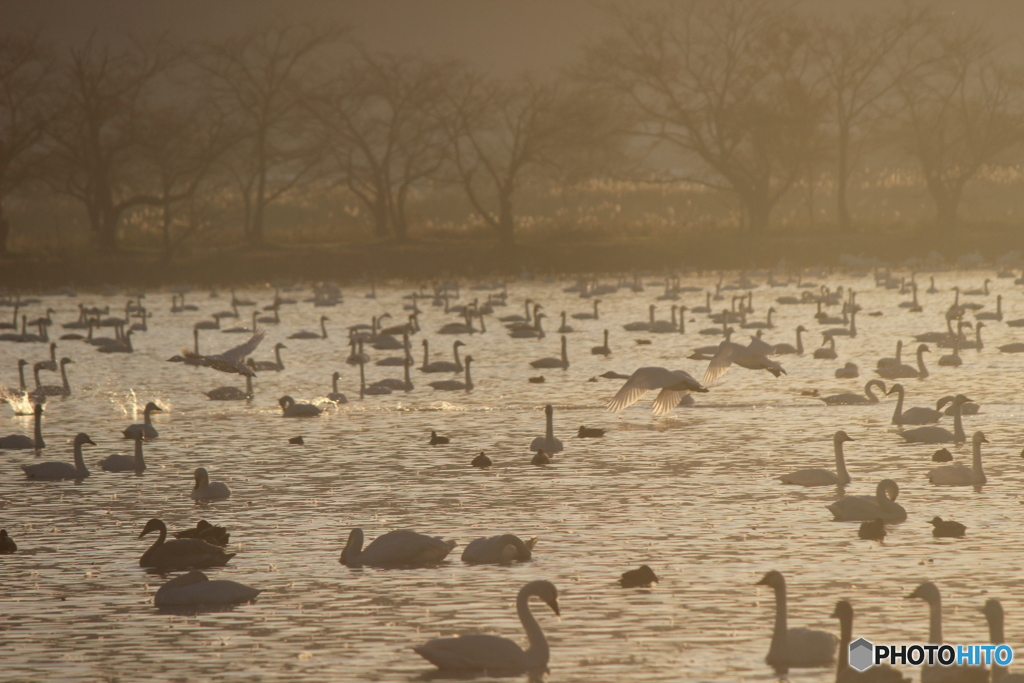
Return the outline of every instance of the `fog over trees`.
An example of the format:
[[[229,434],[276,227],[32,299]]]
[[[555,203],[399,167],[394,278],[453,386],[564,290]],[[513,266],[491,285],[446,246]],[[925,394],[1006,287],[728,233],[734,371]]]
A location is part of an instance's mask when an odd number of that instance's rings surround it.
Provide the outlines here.
[[[839,19],[816,14],[805,6],[742,0],[688,0],[669,3],[608,5],[609,28],[590,36],[568,69],[503,75],[454,58],[390,53],[363,42],[349,26],[304,20],[266,22],[218,40],[175,42],[166,37],[134,36],[114,46],[95,37],[76,47],[60,46],[41,26],[36,33],[0,30],[0,253],[52,248],[55,233],[64,245],[89,243],[103,251],[140,247],[172,255],[204,246],[376,241],[398,243],[441,237],[510,243],[551,234],[615,238],[660,231],[717,230],[756,234],[799,228],[848,234],[897,226],[945,236],[976,220],[1018,225],[1024,129],[1024,73],[1019,45],[997,40],[980,26],[922,4],[901,4]],[[964,206],[977,190],[991,209],[965,216]]]

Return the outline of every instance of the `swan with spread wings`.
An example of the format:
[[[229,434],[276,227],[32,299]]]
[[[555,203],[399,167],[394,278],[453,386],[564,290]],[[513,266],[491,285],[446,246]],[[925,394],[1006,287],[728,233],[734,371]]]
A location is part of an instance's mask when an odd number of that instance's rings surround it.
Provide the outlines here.
[[[661,389],[653,404],[654,415],[662,415],[670,412],[679,405],[680,400],[691,392],[705,392],[709,390],[688,373],[682,370],[671,370],[661,367],[648,366],[639,368],[635,371],[607,405],[607,411],[618,412],[638,401],[647,391]]]
[[[183,354],[186,362],[192,361],[192,363],[228,373],[235,373],[246,376],[255,376],[255,372],[244,363],[246,357],[254,352],[266,335],[263,329],[257,329],[253,335],[244,343],[234,347],[222,353],[207,355],[197,354],[191,351],[184,351]]]
[[[766,370],[776,377],[786,373],[779,363],[767,357],[775,351],[773,346],[755,337],[751,337],[750,345],[744,346],[736,342],[724,341],[719,345],[718,350],[712,358],[703,378],[704,384],[709,384],[723,376],[733,364],[752,370]]]

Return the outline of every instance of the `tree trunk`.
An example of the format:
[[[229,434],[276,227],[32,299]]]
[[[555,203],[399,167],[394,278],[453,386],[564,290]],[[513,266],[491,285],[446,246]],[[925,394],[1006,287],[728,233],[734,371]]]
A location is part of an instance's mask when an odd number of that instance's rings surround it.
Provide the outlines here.
[[[767,198],[755,195],[751,195],[744,198],[744,203],[749,223],[748,228],[750,232],[757,235],[761,235],[767,232],[771,212],[773,207],[771,202]]]
[[[374,222],[374,235],[379,239],[385,239],[389,236],[390,232],[388,217],[388,210],[386,198],[383,192],[379,192],[374,199],[373,209],[372,207]]]
[[[10,224],[5,215],[3,202],[0,200],[0,256],[5,256],[8,252],[8,241],[10,228]]]
[[[391,210],[392,225],[397,242],[406,242],[408,238],[408,225],[405,210],[405,206],[407,191],[407,186],[402,186],[399,189]]]
[[[162,221],[163,243],[163,247],[165,259],[169,260],[171,255],[171,217],[170,202],[165,199],[162,208]]]
[[[839,136],[837,150],[837,185],[836,190],[837,212],[840,231],[847,234],[854,231],[848,205],[847,194],[850,174],[848,166],[848,152],[849,142],[847,133],[841,131]]]
[[[499,219],[497,227],[499,235],[500,242],[505,245],[512,245],[515,243],[514,226],[514,221],[511,197],[508,193],[503,192],[499,198]]]

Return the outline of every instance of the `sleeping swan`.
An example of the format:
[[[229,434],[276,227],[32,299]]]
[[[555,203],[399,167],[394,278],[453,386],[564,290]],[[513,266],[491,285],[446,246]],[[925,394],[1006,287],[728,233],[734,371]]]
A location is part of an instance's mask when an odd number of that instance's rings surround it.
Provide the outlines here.
[[[156,607],[194,607],[237,604],[252,601],[262,591],[237,582],[226,580],[210,580],[202,571],[194,570],[188,573],[171,579],[161,586],[155,594],[154,603]]]

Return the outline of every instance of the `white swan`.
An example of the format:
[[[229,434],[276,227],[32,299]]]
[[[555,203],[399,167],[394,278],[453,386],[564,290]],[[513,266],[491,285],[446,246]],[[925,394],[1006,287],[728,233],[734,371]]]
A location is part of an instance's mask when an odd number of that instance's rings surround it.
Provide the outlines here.
[[[570,316],[574,319],[583,320],[599,320],[598,304],[602,301],[596,298],[593,302],[593,313],[575,313]]]
[[[562,442],[553,435],[553,407],[550,403],[545,406],[546,426],[545,436],[541,437],[536,437],[531,443],[529,450],[535,452],[542,450],[549,454],[557,453],[564,450]]]
[[[66,370],[66,365],[75,362],[71,359],[66,357],[61,359],[60,364],[60,369],[62,381],[62,385],[41,385],[39,377],[39,372],[42,368],[37,363],[34,367],[34,377],[36,386],[31,395],[38,401],[40,397],[47,396],[67,396],[71,395],[71,389]]]
[[[688,373],[681,370],[669,370],[662,367],[650,366],[637,369],[609,402],[606,407],[609,412],[619,412],[636,402],[650,390],[661,390],[653,404],[654,415],[662,415],[670,412],[679,405],[680,400],[691,392],[707,393],[709,390]]]
[[[73,447],[74,464],[63,462],[46,462],[29,465],[20,465],[27,478],[39,480],[62,480],[69,479],[80,480],[88,477],[90,473],[84,462],[82,448],[84,444],[96,445],[86,433],[79,433],[74,440]]]
[[[139,475],[146,469],[146,465],[143,454],[143,432],[137,431],[132,434],[135,441],[134,455],[120,454],[112,454],[99,462],[102,470],[110,472],[121,472],[132,471]]]
[[[802,469],[777,478],[784,483],[805,486],[829,486],[834,485],[843,486],[850,483],[851,479],[846,468],[842,443],[854,440],[841,430],[835,433],[833,437],[836,472],[820,468],[812,468]]]
[[[223,500],[230,497],[230,491],[227,485],[222,482],[210,482],[209,475],[205,468],[199,467],[194,471],[195,484],[190,495],[192,499],[197,501],[218,500]]]
[[[629,331],[649,331],[655,322],[655,314],[654,314],[656,306],[652,303],[649,307],[649,317],[648,321],[640,321],[628,323],[623,325],[624,330]]]
[[[335,371],[332,376],[332,389],[331,393],[327,394],[326,398],[331,401],[339,404],[348,403],[347,397],[338,391],[338,381],[340,377],[340,372]]]
[[[249,367],[256,371],[282,371],[285,367],[281,358],[280,350],[288,347],[284,344],[278,341],[273,348],[275,356],[275,361],[253,361],[250,359]]]
[[[145,407],[144,412],[144,422],[139,424],[133,424],[126,428],[122,433],[125,439],[132,439],[136,433],[141,433],[144,439],[153,439],[159,436],[158,432],[152,424],[152,420],[151,416],[153,412],[162,412],[161,408],[153,402],[149,402]]]
[[[896,383],[885,393],[890,396],[893,392],[898,394],[897,402],[892,416],[891,423],[897,425],[909,424],[914,425],[922,425],[936,423],[942,416],[942,412],[938,410],[929,408],[917,407],[910,408],[904,411],[903,406],[905,394],[905,390],[902,384]]]
[[[981,667],[969,667],[957,665],[949,666],[936,665],[923,665],[921,677],[922,683],[980,683],[988,681],[988,671]],[[941,614],[942,606],[940,593],[935,584],[929,581],[924,581],[908,597],[908,599],[921,599],[929,604],[929,643],[937,645],[943,643],[942,632],[942,618]]]
[[[885,392],[886,388],[885,383],[878,379],[871,379],[865,385],[864,394],[852,393],[846,393],[822,397],[818,397],[827,405],[857,405],[871,403],[878,403],[879,400],[872,390],[872,386],[877,386],[881,391]]]
[[[939,443],[962,442],[966,441],[966,435],[963,428],[962,417],[962,406],[970,400],[962,394],[958,394],[953,400],[954,418],[954,431],[952,432],[944,428],[933,425],[926,426],[900,432],[901,436],[909,443],[926,443],[930,444]]]
[[[12,387],[0,387],[0,403],[5,402],[17,402],[26,400],[28,396],[25,379],[24,368],[29,362],[23,359],[19,359],[18,363],[19,387],[16,389]]]
[[[329,321],[328,317],[324,315],[321,315],[320,320],[321,334],[304,330],[289,335],[288,339],[327,339],[328,335],[326,329],[325,322]]]
[[[600,355],[607,356],[611,354],[611,350],[608,342],[609,336],[609,332],[606,328],[603,333],[604,339],[602,346],[595,346],[591,348],[591,355]]]
[[[262,590],[229,580],[210,580],[202,571],[194,570],[186,574],[175,577],[163,584],[157,591],[154,597],[154,606],[159,607],[195,607],[236,604],[249,602],[256,598]]]
[[[895,357],[884,357],[878,360],[875,368],[880,369],[888,367],[893,367],[902,365],[902,355],[903,341],[898,339],[897,343]]]
[[[836,683],[910,683],[910,679],[905,677],[898,671],[890,667],[886,664],[874,665],[862,672],[854,670],[849,663],[849,647],[852,640],[853,620],[854,615],[852,606],[847,600],[839,600],[831,616],[840,620],[840,640],[838,650],[839,654],[836,675]]]
[[[776,377],[787,373],[780,364],[767,358],[768,354],[772,353],[773,347],[757,338],[751,336],[751,342],[746,346],[730,341],[721,342],[703,377],[703,383],[707,385],[723,376],[733,364],[752,370],[766,370]]]
[[[470,542],[465,548],[460,559],[467,564],[499,564],[506,565],[516,562],[524,562],[530,560],[532,556],[532,550],[537,541],[537,537],[532,537],[524,541],[514,534],[504,534],[495,536],[478,538]]]
[[[556,615],[560,615],[556,587],[548,581],[540,580],[528,583],[519,591],[516,601],[517,613],[526,633],[529,645],[525,652],[513,641],[498,636],[483,634],[464,635],[456,638],[436,638],[412,649],[443,671],[466,672],[484,672],[491,675],[519,675],[527,672],[542,673],[547,670],[550,653],[547,641],[539,625],[529,609],[529,597],[538,597],[549,606]]]
[[[973,458],[971,468],[960,463],[936,467],[928,472],[927,476],[931,484],[949,486],[980,486],[987,483],[987,478],[982,468],[981,449],[981,443],[989,443],[983,432],[977,430],[972,437],[972,444]]]
[[[40,403],[36,403],[33,408],[34,420],[34,437],[29,437],[22,434],[13,434],[0,438],[0,450],[12,450],[31,449],[40,450],[46,447],[42,436],[41,427],[41,419],[43,408]]]
[[[366,567],[410,569],[435,566],[444,560],[457,543],[403,529],[390,531],[378,537],[363,550],[364,537],[362,528],[354,528],[351,532],[339,560],[342,564],[353,568]]]
[[[804,347],[801,335],[808,330],[803,325],[799,325],[796,329],[796,347],[787,343],[782,343],[774,345],[774,355],[780,355],[794,354],[801,355],[804,353]]]
[[[829,359],[833,360],[838,358],[835,341],[834,337],[830,334],[825,334],[823,337],[823,344],[828,343],[830,347],[826,348],[822,347],[817,349],[813,352],[813,357],[816,359]]]
[[[791,668],[807,668],[828,666],[834,662],[837,640],[835,636],[825,631],[803,628],[788,628],[787,619],[787,596],[785,579],[779,571],[771,570],[755,585],[767,585],[774,589],[776,613],[772,639],[765,661],[780,673],[785,673]]]
[[[999,600],[995,598],[988,598],[982,610],[987,622],[990,636],[988,642],[995,645],[1005,644],[1004,625],[1004,612]],[[991,669],[991,677],[992,683],[1024,683],[1024,675],[1008,673],[1007,667],[993,663]]]
[[[320,415],[322,411],[318,406],[306,403],[297,403],[292,396],[287,395],[280,398],[278,402],[283,412],[283,417],[315,417]]]
[[[561,358],[546,357],[530,362],[531,367],[538,369],[561,369],[566,370],[569,366],[569,362],[567,352],[567,337],[563,335],[561,338]]]
[[[825,507],[831,511],[836,521],[872,521],[881,519],[888,523],[902,522],[906,520],[907,514],[904,508],[895,502],[900,489],[894,480],[884,479],[877,484],[875,496],[854,496],[848,495]]]
[[[474,387],[471,376],[471,364],[473,361],[472,355],[465,358],[465,381],[449,380],[438,381],[429,383],[429,386],[436,390],[448,391],[461,390],[472,390]]]
[[[1003,315],[1001,305],[1002,299],[1002,295],[997,295],[996,300],[996,312],[980,312],[975,314],[975,320],[991,320],[1002,321]]]
[[[876,373],[882,377],[888,379],[917,378],[923,379],[928,377],[929,373],[923,361],[923,353],[931,351],[926,344],[920,344],[916,352],[917,362],[917,368],[905,364],[889,366],[876,369]]]

